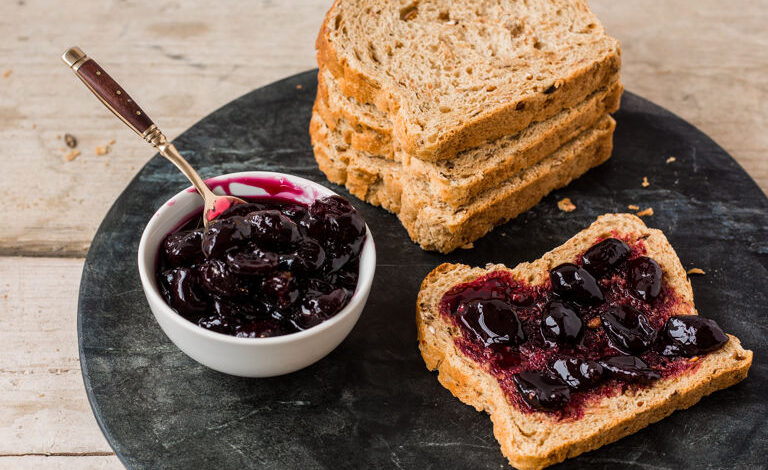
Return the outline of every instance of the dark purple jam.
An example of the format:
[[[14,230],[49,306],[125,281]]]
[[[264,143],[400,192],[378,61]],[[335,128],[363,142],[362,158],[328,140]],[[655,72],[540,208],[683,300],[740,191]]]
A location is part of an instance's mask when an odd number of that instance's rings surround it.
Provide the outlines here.
[[[629,387],[641,387],[696,367],[700,362],[689,359],[718,349],[728,341],[728,337],[713,320],[691,315],[687,304],[680,302],[671,287],[664,281],[662,270],[656,261],[647,256],[644,240],[615,234],[613,238],[601,239],[571,262],[553,268],[547,281],[539,286],[515,279],[507,271],[496,271],[467,283],[455,286],[443,296],[440,306],[441,313],[462,332],[454,340],[459,349],[496,377],[510,402],[525,412],[543,411],[561,419],[575,419],[582,416],[585,403],[620,393]]]
[[[336,315],[349,301],[357,285],[360,255],[365,239],[365,222],[349,202],[337,195],[318,199],[309,206],[282,198],[252,198],[248,203],[231,207],[224,212],[205,229],[201,227],[201,218],[196,216],[182,228],[168,235],[161,246],[157,274],[160,290],[168,305],[186,319],[204,328],[221,333],[241,337],[268,337],[288,334],[310,328]]]

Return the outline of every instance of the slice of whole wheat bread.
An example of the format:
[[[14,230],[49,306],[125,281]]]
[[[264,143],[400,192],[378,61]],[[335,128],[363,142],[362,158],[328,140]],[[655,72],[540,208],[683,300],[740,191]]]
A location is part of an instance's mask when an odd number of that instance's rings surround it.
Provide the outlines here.
[[[447,253],[477,240],[498,225],[533,207],[538,201],[552,190],[566,185],[571,181],[609,158],[612,150],[612,135],[616,122],[607,115],[596,126],[584,132],[549,156],[529,168],[515,174],[503,182],[478,194],[471,202],[457,209],[452,208],[430,193],[426,181],[402,171],[402,165],[384,158],[371,158],[346,149],[341,149],[329,144],[327,136],[329,131],[318,115],[313,114],[310,126],[315,157],[320,168],[332,182],[345,185],[353,195],[396,213],[413,240],[426,250],[433,250]]]
[[[387,157],[394,158],[394,153],[397,145],[392,138],[392,124],[385,113],[380,112],[374,105],[359,102],[352,97],[345,96],[340,90],[334,78],[322,65],[318,71],[318,87],[315,106],[326,124],[333,131],[339,130],[349,144],[360,150]]]
[[[589,9],[586,0],[531,0],[523,2],[472,0],[465,2],[450,2],[446,0],[424,0],[407,2],[336,0],[327,14],[317,39],[318,63],[332,73],[344,95],[354,98],[360,103],[369,103],[386,113],[393,125],[395,139],[405,152],[424,160],[450,159],[459,151],[524,129],[532,122],[547,119],[566,107],[573,107],[602,85],[617,77],[620,66],[619,42],[609,36]]]
[[[344,96],[330,72],[321,67],[318,72],[318,91],[316,101],[317,111],[331,130],[340,132],[345,142],[356,150],[401,161],[416,160],[423,163],[422,167],[434,167],[438,171],[465,168],[465,172],[472,173],[476,163],[486,163],[494,154],[499,156],[494,160],[515,159],[525,168],[525,152],[536,153],[536,147],[547,139],[551,141],[560,139],[558,144],[542,155],[546,155],[580,132],[593,125],[604,113],[614,113],[618,109],[623,88],[619,80],[614,80],[598,88],[582,102],[571,108],[564,109],[548,119],[538,122],[533,122],[525,129],[513,135],[507,135],[495,140],[493,147],[486,144],[460,152],[451,160],[428,161],[412,158],[407,152],[403,152],[392,137],[392,124],[385,113],[380,112],[375,106],[358,102],[353,98]],[[463,177],[454,172],[450,175],[456,179]],[[488,165],[499,166],[490,161]]]
[[[679,298],[672,315],[696,314],[690,282],[675,252],[661,231],[649,228],[637,217],[627,214],[608,214],[600,217],[589,227],[534,262],[518,264],[513,270],[501,265],[489,265],[484,268],[474,268],[464,265],[442,264],[430,273],[423,282],[418,296],[416,320],[419,347],[428,369],[437,370],[440,383],[463,402],[491,415],[495,435],[511,465],[522,470],[543,468],[617,440],[667,416],[677,409],[687,408],[706,395],[739,382],[746,377],[752,360],[752,352],[742,348],[738,339],[732,336],[723,348],[701,357],[697,367],[672,377],[658,380],[648,387],[630,387],[629,391],[612,396],[597,398],[587,403],[582,417],[574,420],[561,420],[542,412],[526,413],[510,404],[497,380],[475,361],[464,355],[454,343],[454,338],[461,333],[445,320],[439,310],[440,300],[449,289],[458,284],[470,281],[490,272],[500,270],[509,271],[514,278],[536,286],[547,282],[549,270],[564,262],[570,262],[600,238],[628,235],[631,243],[643,237],[649,255],[662,267],[663,277]]]
[[[587,101],[572,109],[565,110],[549,120],[535,124],[515,136],[504,137],[479,147],[460,152],[454,159],[449,161],[427,162],[411,157],[404,152],[397,151],[394,158],[411,177],[426,182],[430,194],[455,209],[467,204],[478,194],[503,182],[522,170],[531,167],[586,130],[597,125],[598,121],[605,120],[605,113],[615,111],[618,107],[622,90],[621,84],[614,84],[611,89],[594,94]],[[328,144],[340,152],[351,152],[357,155],[374,158],[388,157],[369,153],[355,146],[355,136],[362,135],[354,129],[345,130],[344,124],[335,126],[328,126],[327,137]],[[327,125],[324,100],[319,95],[314,106]],[[345,161],[352,157],[341,156]],[[374,139],[363,138],[369,143]],[[317,132],[314,126],[310,132]]]

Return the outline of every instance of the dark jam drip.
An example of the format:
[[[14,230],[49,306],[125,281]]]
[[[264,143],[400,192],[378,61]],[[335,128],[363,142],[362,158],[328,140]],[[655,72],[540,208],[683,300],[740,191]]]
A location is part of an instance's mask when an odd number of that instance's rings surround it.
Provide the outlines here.
[[[357,285],[360,253],[365,239],[365,222],[349,202],[337,195],[316,200],[310,206],[291,200],[275,197],[247,198],[248,203],[231,207],[209,225],[207,229],[202,228],[200,214],[196,214],[187,224],[167,236],[161,246],[157,274],[160,290],[169,306],[186,319],[204,328],[221,333],[241,337],[264,337],[284,335],[310,328],[334,316],[348,303]]]
[[[440,311],[462,334],[453,338],[460,350],[480,364],[496,378],[511,403],[524,412],[543,411],[559,419],[576,419],[582,415],[586,404],[602,397],[615,395],[631,387],[647,386],[660,378],[667,378],[697,367],[698,361],[690,358],[720,348],[728,339],[714,321],[687,316],[690,307],[680,301],[666,281],[653,287],[655,261],[649,263],[643,239],[632,242],[629,236],[621,237],[614,233],[614,238],[598,239],[595,244],[568,264],[554,267],[549,279],[540,285],[532,285],[514,278],[506,271],[493,272],[467,283],[455,286],[442,297]],[[476,327],[476,314],[465,317],[479,303],[494,300],[494,312],[506,312],[510,318],[507,322],[497,314],[494,319],[493,338],[524,337],[524,341],[489,341],[489,332]],[[564,283],[557,289],[553,289],[553,282]],[[511,325],[506,332],[501,325]],[[578,291],[581,284],[587,292]]]

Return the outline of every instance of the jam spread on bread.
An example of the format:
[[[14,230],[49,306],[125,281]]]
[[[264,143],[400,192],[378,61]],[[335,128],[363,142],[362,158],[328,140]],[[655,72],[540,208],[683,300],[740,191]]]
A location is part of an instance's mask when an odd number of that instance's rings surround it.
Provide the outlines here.
[[[365,222],[349,202],[337,195],[316,200],[309,206],[285,199],[275,198],[250,199],[248,203],[231,207],[205,229],[197,226],[201,217],[197,216],[180,229],[168,235],[161,246],[157,272],[158,285],[168,305],[186,319],[206,329],[240,337],[265,337],[283,335],[310,328],[335,315],[347,304],[357,285],[360,253],[365,239]]]
[[[696,367],[698,356],[719,349],[729,338],[714,321],[694,315],[673,315],[679,302],[674,291],[664,280],[662,269],[657,262],[648,256],[642,239],[629,244],[617,236],[600,240],[570,263],[564,263],[550,269],[548,281],[538,286],[513,278],[507,271],[495,271],[470,282],[454,286],[442,297],[440,311],[459,332],[454,338],[455,344],[466,355],[484,366],[498,381],[510,402],[523,411],[543,411],[561,418],[577,418],[582,415],[584,404],[597,397],[612,396],[630,387],[644,386]]]

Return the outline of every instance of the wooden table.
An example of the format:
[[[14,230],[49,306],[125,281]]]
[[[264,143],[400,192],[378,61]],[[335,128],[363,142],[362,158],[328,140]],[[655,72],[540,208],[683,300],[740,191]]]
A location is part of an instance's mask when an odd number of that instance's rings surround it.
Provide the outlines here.
[[[330,0],[223,2],[186,1],[163,4],[143,0],[95,2],[76,0],[64,3],[21,0],[5,3],[0,20],[0,153],[0,185],[6,192],[2,215],[9,222],[0,229],[0,469],[66,468],[89,469],[120,468],[120,464],[95,423],[84,392],[78,361],[76,330],[76,300],[83,259],[98,224],[116,196],[153,152],[124,126],[108,114],[58,60],[65,47],[78,44],[115,75],[172,138],[221,105],[257,87],[315,66],[314,38]],[[702,129],[733,155],[766,191],[768,187],[768,104],[768,6],[761,0],[728,2],[698,0],[626,2],[592,0],[593,9],[623,46],[623,78],[626,88],[664,106]],[[77,137],[79,155],[70,161],[63,137],[66,132]],[[96,146],[110,146],[109,154],[96,155]]]

